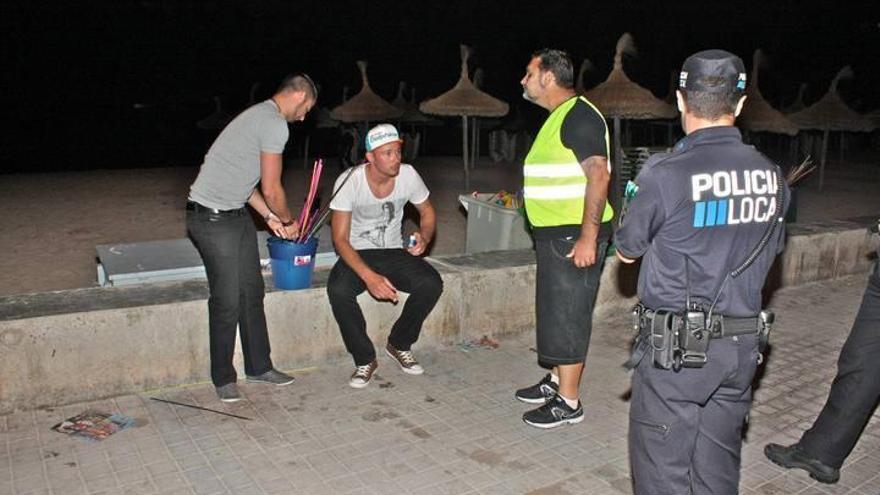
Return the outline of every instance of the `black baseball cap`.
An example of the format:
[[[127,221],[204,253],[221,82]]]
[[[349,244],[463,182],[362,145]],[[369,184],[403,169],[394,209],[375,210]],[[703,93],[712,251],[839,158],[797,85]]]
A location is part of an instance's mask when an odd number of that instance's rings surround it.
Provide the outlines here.
[[[745,91],[746,85],[746,74],[743,62],[739,57],[729,52],[718,49],[711,49],[698,52],[688,57],[683,63],[679,80],[679,88],[686,91],[695,91],[735,93],[741,93]]]

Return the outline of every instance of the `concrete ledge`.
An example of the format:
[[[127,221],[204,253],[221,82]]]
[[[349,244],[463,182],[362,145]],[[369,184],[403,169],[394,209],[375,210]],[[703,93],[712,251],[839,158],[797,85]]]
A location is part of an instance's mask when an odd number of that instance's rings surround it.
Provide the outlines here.
[[[206,380],[209,368],[206,301],[208,293],[204,281],[193,281],[118,288],[94,288],[0,298],[0,412],[75,402]],[[445,285],[444,294],[426,322],[418,346],[423,349],[486,336],[500,337],[534,330],[534,253],[527,250],[440,257],[430,260],[441,274]],[[275,364],[282,369],[300,368],[346,354],[325,295],[326,270],[316,272],[314,288],[296,291],[268,290],[265,301]],[[790,227],[788,248],[776,264],[768,289],[866,272],[871,266],[869,255],[878,241],[864,230],[867,223],[857,221]],[[597,315],[628,308],[634,303],[638,267],[622,265],[612,256],[606,262],[597,303]],[[375,302],[366,293],[360,298],[373,342],[382,343],[401,306]],[[240,354],[236,359],[237,369],[242,370]]]

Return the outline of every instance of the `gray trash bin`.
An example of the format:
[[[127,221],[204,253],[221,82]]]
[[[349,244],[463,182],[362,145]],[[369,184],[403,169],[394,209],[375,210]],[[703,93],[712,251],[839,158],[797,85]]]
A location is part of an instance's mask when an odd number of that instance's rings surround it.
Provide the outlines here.
[[[459,195],[459,201],[468,213],[465,253],[477,253],[491,251],[525,249],[533,247],[533,242],[524,218],[519,209],[506,208],[486,201],[495,195],[491,193],[477,193],[475,197],[469,194],[465,195]]]

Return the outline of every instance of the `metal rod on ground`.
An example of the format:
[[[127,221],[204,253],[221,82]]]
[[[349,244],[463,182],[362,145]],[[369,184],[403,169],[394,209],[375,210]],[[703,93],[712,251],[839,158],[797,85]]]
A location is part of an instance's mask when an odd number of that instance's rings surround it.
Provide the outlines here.
[[[194,405],[169,400],[161,399],[155,397],[151,397],[150,399],[156,401],[169,404],[187,407],[191,408],[223,415],[245,420],[253,420],[250,418],[234,414],[216,410]]]

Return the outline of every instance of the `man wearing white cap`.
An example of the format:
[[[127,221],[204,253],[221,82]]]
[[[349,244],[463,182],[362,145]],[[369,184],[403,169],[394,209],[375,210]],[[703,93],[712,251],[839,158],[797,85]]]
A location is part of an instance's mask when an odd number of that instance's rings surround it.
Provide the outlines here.
[[[366,162],[346,171],[337,180],[334,188],[337,192],[330,205],[332,211],[332,235],[335,248],[340,258],[332,270],[327,283],[328,296],[347,350],[353,357],[356,366],[348,385],[354,388],[365,388],[371,381],[378,366],[375,349],[366,331],[366,323],[356,297],[366,290],[377,300],[398,301],[398,289],[407,292],[409,296],[398,319],[392,327],[385,350],[405,373],[417,375],[425,371],[411,353],[411,347],[418,339],[423,322],[435,305],[443,289],[442,281],[436,270],[419,256],[423,254],[434,236],[436,220],[435,211],[428,198],[429,192],[421,178],[411,165],[401,163],[402,141],[395,126],[382,124],[371,128],[366,137]],[[403,210],[406,203],[412,203],[420,216],[419,229],[410,235],[405,246],[402,235]]]

